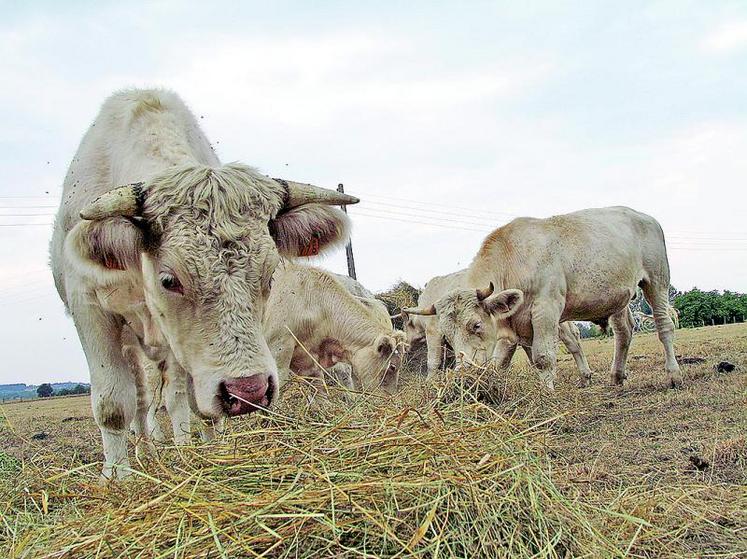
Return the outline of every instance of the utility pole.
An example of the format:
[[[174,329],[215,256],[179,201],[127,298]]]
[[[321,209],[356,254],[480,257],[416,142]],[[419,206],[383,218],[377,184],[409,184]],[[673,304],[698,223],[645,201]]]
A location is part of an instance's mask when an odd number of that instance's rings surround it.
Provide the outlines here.
[[[352,242],[349,238],[346,248],[348,274],[352,279],[357,279],[356,275],[354,259],[352,246]],[[337,192],[344,193],[344,188],[342,183],[338,183]],[[343,212],[347,214],[346,205],[341,206]]]

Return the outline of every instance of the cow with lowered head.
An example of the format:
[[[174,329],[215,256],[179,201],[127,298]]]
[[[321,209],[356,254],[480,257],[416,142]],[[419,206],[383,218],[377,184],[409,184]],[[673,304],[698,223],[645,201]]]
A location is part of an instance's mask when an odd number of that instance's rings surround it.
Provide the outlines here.
[[[292,263],[282,263],[276,271],[265,320],[265,334],[271,350],[276,359],[282,380],[292,371],[312,378],[319,375],[318,364],[328,370],[333,367],[338,371],[345,371],[344,365],[349,366],[350,382],[346,387],[369,391],[379,390],[391,394],[397,390],[406,334],[394,328],[385,307],[381,302],[352,295],[349,281],[344,286],[336,275],[318,268]]]
[[[632,322],[628,305],[639,285],[653,310],[657,331],[665,352],[665,368],[672,386],[678,386],[683,380],[673,350],[674,326],[668,312],[669,267],[663,233],[658,221],[625,206],[584,210],[545,219],[519,218],[489,234],[468,269],[464,285],[451,291],[426,308],[406,309],[410,314],[437,315],[439,327],[456,352],[468,360],[479,362],[494,360],[501,366],[507,366],[518,345],[531,347],[531,358],[547,387],[553,389],[556,369],[556,340],[560,322],[573,320],[610,320],[615,336],[615,350],[611,379],[614,384],[621,384],[626,377],[625,365],[632,334]]]
[[[75,323],[90,368],[93,412],[103,438],[105,478],[126,476],[128,467],[127,434],[130,421],[145,423],[147,410],[138,403],[138,367],[123,349],[123,335],[129,327],[152,357],[165,358],[170,354],[187,373],[188,389],[196,411],[205,418],[244,414],[272,403],[278,388],[277,369],[261,329],[273,271],[282,257],[309,256],[346,241],[349,223],[342,212],[328,206],[358,202],[353,197],[314,186],[269,178],[241,164],[222,165],[188,109],[175,93],[161,90],[126,90],[110,97],[85,135],[68,171],[51,245],[51,261],[56,287]]]
[[[405,308],[402,313],[409,345],[415,345],[423,342],[427,343],[428,361],[428,371],[430,375],[440,368],[442,364],[442,357],[446,354],[447,346],[446,337],[440,328],[438,317],[419,314],[409,314]],[[579,383],[583,387],[589,384],[591,377],[591,370],[580,343],[580,332],[573,322],[568,321],[560,324],[558,328],[558,337],[573,357],[578,369],[580,378]],[[428,281],[418,299],[418,308],[426,308],[433,304],[443,296],[455,290],[459,289],[467,277],[467,269],[443,276],[437,276]],[[531,363],[532,357],[530,348],[524,344],[523,348]]]

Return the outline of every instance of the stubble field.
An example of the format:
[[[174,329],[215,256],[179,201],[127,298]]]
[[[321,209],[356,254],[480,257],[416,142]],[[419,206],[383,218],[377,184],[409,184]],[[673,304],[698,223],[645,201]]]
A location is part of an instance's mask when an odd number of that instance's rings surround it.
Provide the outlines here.
[[[574,360],[562,354],[556,392],[550,396],[539,389],[534,373],[518,355],[510,372],[472,370],[457,374],[449,372],[430,382],[406,377],[403,392],[393,400],[369,397],[334,398],[309,405],[304,384],[294,381],[272,414],[230,421],[225,433],[212,443],[181,447],[161,446],[132,460],[133,476],[126,482],[104,486],[98,483],[100,442],[87,396],[8,404],[0,407],[0,557],[409,557],[747,557],[747,324],[677,331],[676,354],[686,358],[703,358],[704,362],[682,366],[686,382],[681,390],[666,389],[661,347],[654,334],[636,335],[631,349],[628,382],[621,388],[607,385],[613,339],[582,342],[595,376],[591,388],[576,389]],[[736,365],[734,372],[717,372],[713,366],[724,360]]]

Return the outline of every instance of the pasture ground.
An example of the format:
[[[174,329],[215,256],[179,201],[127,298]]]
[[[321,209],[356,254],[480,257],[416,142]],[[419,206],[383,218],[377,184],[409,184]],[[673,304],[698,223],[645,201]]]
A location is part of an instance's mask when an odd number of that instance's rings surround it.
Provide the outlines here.
[[[251,557],[256,555],[298,557],[456,556],[619,557],[747,557],[747,324],[677,331],[676,354],[706,359],[703,363],[682,366],[686,384],[679,390],[666,389],[661,347],[654,334],[636,335],[631,349],[628,380],[623,388],[607,385],[613,339],[583,341],[595,377],[590,388],[578,389],[572,357],[562,354],[556,392],[550,396],[538,388],[534,374],[520,355],[509,373],[474,369],[457,375],[451,371],[432,381],[408,378],[402,394],[391,402],[369,397],[305,405],[304,386],[294,383],[273,415],[231,421],[225,433],[213,443],[177,448],[166,446],[133,461],[133,479],[116,485],[99,486],[100,443],[87,396],[8,404],[0,407],[0,557]],[[732,373],[717,373],[713,366],[724,360],[737,365]]]

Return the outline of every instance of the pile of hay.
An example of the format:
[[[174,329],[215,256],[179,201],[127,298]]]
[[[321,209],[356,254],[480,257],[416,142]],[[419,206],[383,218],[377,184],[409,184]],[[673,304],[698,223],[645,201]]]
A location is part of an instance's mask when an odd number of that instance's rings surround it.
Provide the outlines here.
[[[101,488],[96,481],[101,464],[91,464],[69,471],[25,465],[3,507],[4,522],[0,528],[0,555],[11,557],[343,557],[557,557],[622,555],[623,544],[642,527],[634,517],[624,517],[564,496],[551,479],[551,465],[544,451],[554,418],[539,419],[516,411],[506,415],[476,398],[468,382],[461,394],[444,394],[444,385],[413,383],[395,400],[363,396],[308,404],[301,385],[293,384],[276,410],[269,414],[230,422],[227,432],[212,444],[160,449],[156,456],[134,462],[133,479]]]
[[[403,308],[417,306],[417,301],[421,291],[405,281],[400,281],[388,290],[376,294],[376,298],[382,301],[386,305],[389,312],[392,316],[399,314]],[[402,319],[398,317],[393,320],[395,327],[399,329],[403,327]]]
[[[398,316],[403,308],[417,306],[417,301],[421,291],[405,281],[400,281],[389,289],[389,290],[376,294],[376,298],[384,302],[391,316],[394,327],[398,329],[404,329],[403,319]],[[427,348],[424,343],[417,347],[411,347],[405,357],[403,368],[407,375],[421,376],[427,374]]]

